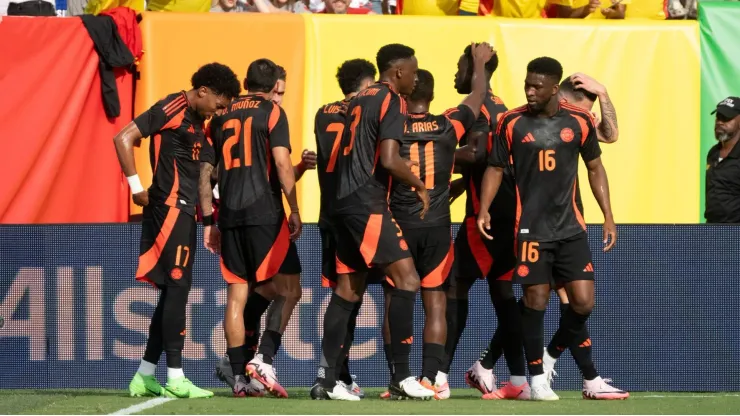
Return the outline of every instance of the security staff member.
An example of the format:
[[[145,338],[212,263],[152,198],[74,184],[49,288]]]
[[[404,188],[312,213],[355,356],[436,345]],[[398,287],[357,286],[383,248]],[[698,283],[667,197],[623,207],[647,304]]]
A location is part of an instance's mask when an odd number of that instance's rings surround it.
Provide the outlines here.
[[[706,187],[706,202],[705,217],[708,223],[740,223],[740,146],[736,146],[740,137],[740,97],[728,97],[719,103],[716,108],[711,114],[716,114],[715,129],[715,137],[718,143],[709,150],[707,158]]]

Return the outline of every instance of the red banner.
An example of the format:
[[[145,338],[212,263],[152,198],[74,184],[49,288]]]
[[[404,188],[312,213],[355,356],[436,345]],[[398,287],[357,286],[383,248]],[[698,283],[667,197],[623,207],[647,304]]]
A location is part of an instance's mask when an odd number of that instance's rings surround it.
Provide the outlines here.
[[[0,223],[63,223],[126,222],[128,218],[128,186],[119,167],[112,140],[115,134],[133,118],[133,76],[123,71],[117,74],[117,84],[122,109],[121,116],[114,120],[107,119],[103,108],[97,54],[80,18],[34,17],[4,17],[0,23],[0,89],[3,96],[0,100],[0,143],[3,154],[2,175],[0,182]]]

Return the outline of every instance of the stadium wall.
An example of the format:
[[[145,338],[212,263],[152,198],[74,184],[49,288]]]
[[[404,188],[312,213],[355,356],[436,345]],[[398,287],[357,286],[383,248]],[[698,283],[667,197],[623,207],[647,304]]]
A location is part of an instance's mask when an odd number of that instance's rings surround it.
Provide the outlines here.
[[[714,128],[715,118],[711,113],[716,107],[717,103],[729,96],[740,96],[740,79],[736,74],[740,64],[740,44],[734,41],[734,36],[737,32],[737,22],[740,22],[740,3],[734,2],[700,2],[699,19],[701,47],[701,144],[701,150],[699,156],[700,175],[701,221],[705,221],[703,217],[705,202],[705,175],[707,166],[706,159],[709,149],[717,143],[714,136]]]
[[[288,84],[284,104],[292,131],[293,159],[298,162],[302,148],[314,149],[313,119],[320,105],[343,97],[334,77],[338,64],[347,59],[362,57],[374,63],[376,50],[385,43],[403,42],[416,49],[420,67],[431,70],[437,82],[432,112],[440,112],[461,102],[452,85],[458,56],[471,40],[487,40],[497,47],[501,62],[493,80],[493,89],[512,109],[524,103],[522,86],[528,60],[547,54],[562,61],[566,75],[580,71],[594,76],[607,85],[620,119],[620,141],[603,147],[603,161],[610,175],[613,210],[619,223],[696,223],[700,217],[700,170],[695,163],[700,153],[698,117],[686,116],[699,113],[699,36],[696,22],[636,20],[624,21],[537,20],[418,16],[342,16],[318,15],[183,14],[147,13],[142,23],[145,52],[136,100],[137,114],[167,94],[188,87],[191,74],[202,64],[216,60],[229,65],[243,78],[249,61],[266,56],[287,68]],[[319,192],[317,176],[309,173],[298,185],[303,221],[317,222],[319,207],[316,198]],[[137,152],[137,166],[145,186],[150,182],[147,142]],[[586,222],[602,222],[600,209],[584,187]],[[454,220],[460,221],[465,210],[462,198],[452,206]],[[676,94],[679,85],[681,99],[663,99],[668,91]],[[141,212],[139,207],[131,205],[132,214]],[[586,181],[585,166],[581,166],[581,177]]]
[[[0,321],[0,388],[125,388],[143,353],[148,325],[158,294],[150,285],[134,282],[141,226],[134,224],[105,225],[0,226]],[[610,254],[601,253],[601,227],[589,227],[597,283],[596,307],[589,323],[597,367],[602,376],[614,378],[616,385],[634,391],[736,391],[740,385],[740,375],[732,364],[740,352],[738,326],[740,311],[733,306],[740,295],[740,265],[726,250],[740,243],[736,226],[674,225],[619,226],[620,242]],[[297,244],[303,267],[302,282],[303,296],[287,330],[275,365],[282,384],[308,387],[313,380],[319,360],[323,313],[329,301],[329,290],[320,287],[320,238],[317,226],[307,225]],[[218,386],[212,375],[215,362],[225,349],[222,325],[226,287],[219,274],[217,258],[198,245],[189,309],[184,357],[185,372],[199,386]],[[389,381],[381,341],[382,299],[380,288],[374,285],[366,296],[358,323],[356,344],[351,351],[351,367],[362,386],[383,386]],[[463,387],[463,373],[487,344],[497,322],[484,283],[479,282],[472,288],[470,314],[450,379],[454,387]],[[580,379],[573,361],[565,354],[557,366],[556,389],[581,389]],[[554,333],[559,315],[555,300],[547,312],[546,331],[548,339]],[[422,308],[416,302],[415,339],[421,340]],[[420,372],[421,342],[413,345],[413,370]],[[503,359],[497,366],[497,374],[506,380]]]

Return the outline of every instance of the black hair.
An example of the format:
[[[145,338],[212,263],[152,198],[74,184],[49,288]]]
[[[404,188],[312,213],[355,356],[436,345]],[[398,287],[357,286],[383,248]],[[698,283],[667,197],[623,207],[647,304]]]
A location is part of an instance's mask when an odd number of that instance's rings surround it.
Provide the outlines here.
[[[367,78],[375,78],[377,74],[375,67],[371,62],[363,59],[352,59],[344,62],[337,70],[336,77],[343,94],[347,95],[352,93],[359,92],[361,81]]]
[[[417,82],[413,91],[409,96],[409,101],[423,101],[428,102],[432,101],[434,94],[434,77],[428,70],[418,69],[417,74]]]
[[[563,69],[561,64],[555,59],[548,57],[539,57],[530,62],[527,67],[527,72],[536,74],[549,76],[555,79],[557,84],[561,81],[563,74]]]
[[[383,73],[392,67],[393,63],[399,60],[410,59],[416,54],[413,48],[400,44],[389,44],[380,48],[376,56],[376,61],[379,73]]]
[[[572,96],[574,100],[579,101],[586,99],[594,103],[597,99],[597,95],[583,89],[576,87],[569,76],[560,83],[560,91],[568,95]]]
[[[278,80],[288,81],[287,80],[287,73],[284,67],[277,65],[278,73]]]
[[[268,93],[272,91],[279,77],[279,70],[277,65],[269,59],[259,59],[254,61],[249,65],[244,83],[245,88],[250,92],[257,92]]]
[[[485,69],[488,76],[490,80],[490,78],[497,68],[499,63],[498,55],[494,54],[485,65]],[[472,46],[468,45],[464,50],[464,54],[468,63],[468,69],[472,75],[473,67],[473,63]],[[475,45],[478,46],[478,44]]]
[[[207,87],[216,95],[228,98],[229,100],[239,96],[241,90],[237,76],[228,66],[218,63],[209,63],[199,68],[192,76],[191,81],[193,89],[198,89],[202,87]]]

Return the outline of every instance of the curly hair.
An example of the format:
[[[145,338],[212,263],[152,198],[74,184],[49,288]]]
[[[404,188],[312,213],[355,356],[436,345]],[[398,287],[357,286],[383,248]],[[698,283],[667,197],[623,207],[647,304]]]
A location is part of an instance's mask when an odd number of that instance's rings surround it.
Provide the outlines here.
[[[240,95],[241,89],[237,76],[228,66],[218,63],[209,63],[199,68],[193,75],[191,79],[191,84],[194,89],[198,89],[202,87],[207,87],[216,95],[232,99]]]
[[[375,78],[377,74],[375,67],[371,62],[363,59],[353,59],[345,61],[337,70],[336,77],[342,91],[345,95],[358,92],[362,81],[368,78]]]
[[[558,83],[562,80],[563,70],[562,66],[556,59],[549,57],[539,57],[530,62],[527,67],[527,72],[542,75],[549,76],[556,80],[555,82]]]

